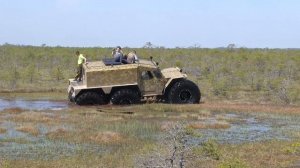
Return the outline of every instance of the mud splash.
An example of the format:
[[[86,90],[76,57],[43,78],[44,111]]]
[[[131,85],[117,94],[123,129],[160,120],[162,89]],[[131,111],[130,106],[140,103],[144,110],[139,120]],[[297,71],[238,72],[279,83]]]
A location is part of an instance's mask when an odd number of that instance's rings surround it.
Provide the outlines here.
[[[48,100],[39,101],[35,101],[23,100],[19,99],[13,100],[0,99],[0,111],[5,110],[3,109],[17,108],[29,110],[38,110],[36,111],[45,110],[60,110],[68,108],[68,104],[65,102],[47,101]]]

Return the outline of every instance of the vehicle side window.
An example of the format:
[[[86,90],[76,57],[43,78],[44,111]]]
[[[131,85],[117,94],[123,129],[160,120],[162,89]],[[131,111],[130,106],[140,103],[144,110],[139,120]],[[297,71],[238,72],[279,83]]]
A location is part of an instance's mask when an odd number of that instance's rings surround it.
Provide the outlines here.
[[[162,75],[160,71],[158,70],[154,70],[156,71],[153,71],[154,76],[158,79],[161,79],[162,77]]]
[[[149,80],[153,78],[153,76],[150,71],[143,71],[141,75],[141,78],[144,80]]]

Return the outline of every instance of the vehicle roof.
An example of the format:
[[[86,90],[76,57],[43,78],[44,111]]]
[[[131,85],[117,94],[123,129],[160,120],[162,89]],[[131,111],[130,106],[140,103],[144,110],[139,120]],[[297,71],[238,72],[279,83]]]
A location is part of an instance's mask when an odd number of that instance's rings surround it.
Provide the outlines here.
[[[122,64],[110,61],[112,60],[110,59],[108,60],[97,61],[87,62],[89,63],[85,65],[86,70],[88,71],[92,71],[107,70],[112,68],[128,69],[140,67],[151,68],[157,68],[157,67],[152,61],[141,59],[136,63],[128,64]]]

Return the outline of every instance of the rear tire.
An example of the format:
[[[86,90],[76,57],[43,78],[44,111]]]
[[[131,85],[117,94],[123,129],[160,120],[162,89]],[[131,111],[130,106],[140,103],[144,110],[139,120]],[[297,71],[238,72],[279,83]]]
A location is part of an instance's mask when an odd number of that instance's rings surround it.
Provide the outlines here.
[[[117,105],[133,104],[137,104],[140,103],[140,97],[138,92],[134,90],[130,89],[120,89],[122,90],[118,90],[112,94],[111,99],[111,103]]]
[[[201,94],[199,89],[197,85],[193,82],[188,80],[182,80],[175,83],[170,90],[167,96],[167,102],[171,103],[172,104],[194,104],[199,103],[201,98]]]
[[[82,93],[76,98],[76,104],[81,105],[101,105],[106,104],[106,99],[104,93],[102,93],[99,91],[86,91]]]

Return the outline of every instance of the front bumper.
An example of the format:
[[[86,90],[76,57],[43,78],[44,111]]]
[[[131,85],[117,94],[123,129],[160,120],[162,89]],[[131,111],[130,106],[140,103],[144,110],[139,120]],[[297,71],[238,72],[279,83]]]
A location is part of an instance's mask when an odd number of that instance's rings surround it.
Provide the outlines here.
[[[75,97],[76,95],[75,91],[73,87],[73,84],[71,83],[77,82],[72,80],[74,79],[69,79],[69,85],[67,90],[68,94],[68,97],[69,101],[74,102],[75,101]]]
[[[69,101],[74,102],[75,100],[75,92],[72,86],[70,85],[69,84],[68,91],[68,97]]]

